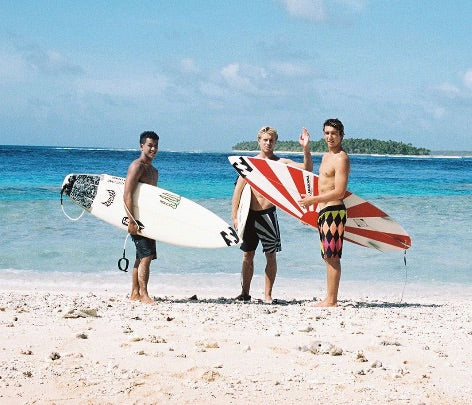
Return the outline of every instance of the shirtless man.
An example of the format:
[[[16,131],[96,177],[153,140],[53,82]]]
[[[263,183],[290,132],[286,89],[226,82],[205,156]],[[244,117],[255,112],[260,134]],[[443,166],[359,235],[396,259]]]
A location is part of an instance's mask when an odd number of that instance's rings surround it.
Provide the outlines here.
[[[149,295],[147,287],[150,273],[150,262],[156,258],[156,242],[139,234],[140,228],[138,222],[139,218],[136,218],[133,211],[133,194],[139,182],[157,186],[158,176],[158,170],[152,166],[152,162],[157,153],[159,137],[155,132],[147,131],[140,134],[140,143],[141,153],[140,157],[133,161],[129,166],[125,183],[124,196],[125,209],[129,217],[128,231],[134,241],[136,248],[136,259],[133,267],[132,280],[131,300],[137,300],[146,303],[156,303]]]
[[[254,257],[260,239],[266,257],[264,302],[272,303],[272,290],[276,275],[277,269],[276,253],[281,251],[281,242],[275,206],[255,190],[251,188],[251,200],[250,209],[244,232],[241,248],[243,252],[242,267],[242,292],[236,299],[242,301],[251,301],[250,286],[254,271]],[[257,157],[279,161],[285,164],[290,164],[312,172],[313,166],[312,158],[309,148],[309,134],[304,127],[299,141],[303,149],[304,157],[303,164],[289,159],[279,158],[273,153],[278,137],[277,131],[269,126],[261,128],[257,135],[260,152]],[[232,220],[234,228],[237,229],[237,213],[242,191],[247,182],[240,176],[235,186],[232,201]]]
[[[315,203],[319,204],[318,226],[320,237],[321,256],[325,260],[327,271],[327,290],[325,299],[317,304],[317,306],[337,306],[337,299],[341,273],[341,262],[344,228],[347,219],[345,207],[343,201],[347,186],[350,167],[349,157],[342,147],[342,141],[344,134],[343,124],[337,119],[327,119],[323,126],[324,138],[328,147],[328,152],[323,155],[319,170],[318,189],[318,196],[312,196],[302,195],[299,204],[306,208]]]

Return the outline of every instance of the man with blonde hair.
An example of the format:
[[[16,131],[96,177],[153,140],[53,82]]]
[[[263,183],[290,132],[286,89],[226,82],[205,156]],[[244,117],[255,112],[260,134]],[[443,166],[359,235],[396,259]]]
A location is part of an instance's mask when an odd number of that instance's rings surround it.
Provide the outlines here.
[[[260,240],[266,257],[264,302],[272,303],[272,291],[277,271],[276,253],[281,251],[280,233],[275,206],[258,192],[251,187],[251,198],[250,209],[240,247],[243,252],[242,267],[242,292],[236,299],[242,301],[251,301],[250,286],[254,272],[254,258],[256,249]],[[309,147],[309,133],[304,127],[298,141],[303,148],[304,160],[301,164],[290,159],[280,158],[273,153],[278,137],[276,129],[266,126],[259,130],[257,137],[260,152],[256,157],[278,161],[285,164],[290,164],[309,171],[313,170],[313,162]],[[232,200],[232,219],[235,230],[237,227],[237,213],[242,191],[247,182],[240,176],[236,183]]]

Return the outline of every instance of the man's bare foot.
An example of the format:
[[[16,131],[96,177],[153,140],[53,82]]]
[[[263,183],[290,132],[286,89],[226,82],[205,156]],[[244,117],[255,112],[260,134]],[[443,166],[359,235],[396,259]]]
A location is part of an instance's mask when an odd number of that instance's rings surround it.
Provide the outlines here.
[[[132,293],[130,296],[130,300],[136,301],[140,301],[141,299],[141,295],[140,297],[139,293]]]
[[[336,307],[338,306],[337,302],[330,302],[326,300],[325,300],[315,303],[315,307]]]
[[[140,301],[144,303],[151,304],[156,304],[156,301],[147,295],[145,296],[141,296]]]

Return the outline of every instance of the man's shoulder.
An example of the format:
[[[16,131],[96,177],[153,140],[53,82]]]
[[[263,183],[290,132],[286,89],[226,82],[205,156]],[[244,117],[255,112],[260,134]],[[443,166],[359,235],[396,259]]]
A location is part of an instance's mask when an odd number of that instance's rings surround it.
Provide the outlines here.
[[[131,176],[130,175],[130,174],[136,177],[139,177],[144,170],[144,167],[142,163],[139,159],[135,159],[135,160],[131,162],[128,168],[128,172],[127,177]]]
[[[342,149],[340,151],[333,153],[328,153],[323,156],[329,156],[334,159],[339,160],[349,160],[349,157],[347,153]]]
[[[341,159],[346,160],[344,161],[349,162],[349,156],[345,150],[343,149],[341,152]]]
[[[337,155],[336,162],[335,164],[340,168],[344,168],[348,171],[349,171],[350,163],[349,157],[347,153],[343,150]]]
[[[130,163],[130,166],[135,165],[141,165],[141,161],[139,157],[137,158]]]
[[[340,163],[344,164],[345,163],[349,163],[349,158],[347,153],[343,150],[340,151],[336,153],[327,153],[323,154],[322,158],[322,162],[326,162],[326,164],[336,164]]]
[[[339,153],[339,157],[342,159],[349,160],[349,157],[346,151],[342,150]]]
[[[136,159],[130,163],[129,168],[130,169],[138,169],[142,168],[142,164],[139,159]]]

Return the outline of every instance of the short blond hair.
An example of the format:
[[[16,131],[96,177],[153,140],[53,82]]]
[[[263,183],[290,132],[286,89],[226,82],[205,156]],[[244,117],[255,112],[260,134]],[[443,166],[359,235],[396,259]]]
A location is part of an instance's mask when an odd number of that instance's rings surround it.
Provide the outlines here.
[[[267,126],[263,126],[259,131],[257,135],[257,137],[258,141],[263,134],[268,134],[272,136],[276,140],[278,140],[278,134],[276,130],[277,129]]]

